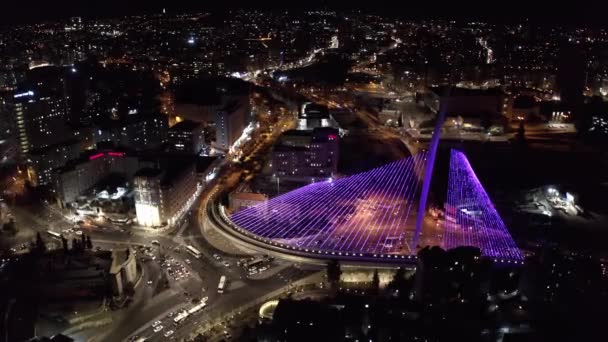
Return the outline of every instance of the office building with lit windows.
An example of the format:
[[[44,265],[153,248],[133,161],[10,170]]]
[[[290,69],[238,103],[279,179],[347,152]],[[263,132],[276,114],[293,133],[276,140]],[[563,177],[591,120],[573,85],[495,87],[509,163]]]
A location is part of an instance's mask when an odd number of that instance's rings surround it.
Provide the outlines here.
[[[7,98],[4,96],[0,95],[0,164],[5,163],[12,162],[16,159],[18,150],[16,141],[14,117],[9,109]]]
[[[28,163],[28,177],[31,183],[35,186],[44,186],[52,183],[55,169],[65,166],[69,161],[78,158],[81,152],[81,142],[76,139],[74,139],[42,148],[32,150],[29,152]]]
[[[94,142],[97,144],[103,142],[111,142],[115,145],[130,148],[136,150],[140,150],[151,149],[159,147],[165,142],[168,126],[168,120],[166,116],[161,114],[139,115],[137,114],[129,116],[123,120],[107,120],[96,124],[94,128]]]
[[[338,130],[333,128],[314,128],[316,129],[303,131],[299,130],[290,130],[283,133],[274,147],[272,154],[272,166],[275,177],[281,180],[309,182],[324,180],[331,177],[337,173],[337,169],[339,156],[339,137]]]
[[[240,102],[234,102],[215,112],[216,139],[214,147],[220,150],[228,152],[230,148],[240,137],[249,123],[250,119],[249,105],[244,105]]]
[[[204,134],[204,128],[202,123],[196,122],[189,120],[184,120],[184,121],[177,123],[168,130],[167,141],[168,146],[171,151],[192,154],[198,154],[205,147]]]
[[[19,150],[21,156],[25,156],[32,150],[46,147],[68,139],[73,136],[66,124],[68,112],[65,97],[46,90],[41,87],[15,91],[8,104],[14,116]]]

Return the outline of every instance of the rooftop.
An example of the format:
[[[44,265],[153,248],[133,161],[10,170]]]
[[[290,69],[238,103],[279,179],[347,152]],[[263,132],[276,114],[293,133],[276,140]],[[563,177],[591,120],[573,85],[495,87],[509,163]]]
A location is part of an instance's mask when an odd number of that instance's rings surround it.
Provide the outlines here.
[[[202,126],[202,123],[189,120],[185,120],[176,124],[169,129],[169,131],[191,131],[198,128]]]
[[[462,88],[458,87],[442,86],[436,87],[431,87],[430,90],[439,96],[446,97],[452,97],[475,96],[497,96],[502,94],[502,92],[499,88],[477,89]]]

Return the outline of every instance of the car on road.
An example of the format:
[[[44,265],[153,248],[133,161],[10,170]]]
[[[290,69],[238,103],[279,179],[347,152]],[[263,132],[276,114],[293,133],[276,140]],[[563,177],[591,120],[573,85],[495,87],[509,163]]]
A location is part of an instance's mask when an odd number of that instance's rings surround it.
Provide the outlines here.
[[[215,258],[217,260],[221,260],[221,256],[215,253],[213,254],[213,258]]]
[[[160,331],[164,328],[162,325],[160,325],[155,327],[154,327],[153,331],[156,333]]]
[[[162,323],[161,321],[157,321],[153,323],[152,326],[155,327],[156,327],[162,324]]]
[[[189,259],[185,259],[186,264],[190,265],[191,264],[191,260]]]
[[[151,244],[156,245],[160,245],[160,242],[157,240],[153,240],[152,239]]]
[[[207,302],[208,300],[208,296],[206,296],[202,298],[201,301],[202,302]]]
[[[152,286],[153,282],[152,280],[148,280],[147,283],[149,286]]]
[[[223,266],[228,267],[232,266],[231,265],[228,261],[224,261],[222,262]]]
[[[172,336],[171,335],[175,332],[172,330],[170,330],[164,333],[165,338],[166,337]]]

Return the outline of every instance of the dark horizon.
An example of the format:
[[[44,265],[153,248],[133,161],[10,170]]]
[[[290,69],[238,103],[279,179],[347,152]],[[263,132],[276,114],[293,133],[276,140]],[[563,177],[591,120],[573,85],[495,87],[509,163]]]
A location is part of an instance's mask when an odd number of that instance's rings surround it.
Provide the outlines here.
[[[588,5],[584,7],[561,7],[538,4],[534,8],[522,2],[512,2],[503,8],[497,7],[495,3],[480,3],[474,2],[469,4],[412,3],[384,0],[371,3],[358,0],[350,1],[342,1],[313,0],[297,4],[281,1],[269,0],[253,3],[242,0],[232,0],[211,4],[202,4],[198,1],[181,0],[164,3],[159,2],[150,4],[149,2],[108,0],[103,2],[84,3],[79,1],[46,1],[34,0],[27,2],[12,2],[4,5],[0,14],[0,26],[28,24],[63,21],[72,17],[82,17],[88,19],[105,19],[146,14],[161,13],[164,7],[168,14],[207,12],[221,12],[238,9],[259,10],[291,10],[298,11],[323,9],[348,12],[361,10],[368,13],[413,20],[420,19],[475,20],[493,23],[524,22],[543,24],[580,25],[602,27],[606,26],[603,10]]]

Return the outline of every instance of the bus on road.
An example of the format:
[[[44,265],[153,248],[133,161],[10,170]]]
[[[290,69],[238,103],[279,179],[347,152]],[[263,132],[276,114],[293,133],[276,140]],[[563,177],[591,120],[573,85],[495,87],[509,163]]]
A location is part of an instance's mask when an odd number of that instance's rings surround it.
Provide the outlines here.
[[[220,280],[218,286],[218,293],[222,294],[225,290],[226,284],[226,276],[224,275],[223,274],[220,278]]]
[[[174,322],[176,325],[179,324],[185,320],[189,315],[190,314],[186,311],[182,311],[174,318]]]
[[[191,315],[195,313],[196,313],[206,307],[206,302],[202,301],[200,303],[194,306],[188,310],[188,314]]]
[[[197,259],[201,257],[201,252],[192,246],[191,245],[187,245],[186,250],[191,253]]]
[[[57,239],[61,239],[61,234],[58,233],[50,230],[48,230],[47,233],[53,237]]]

